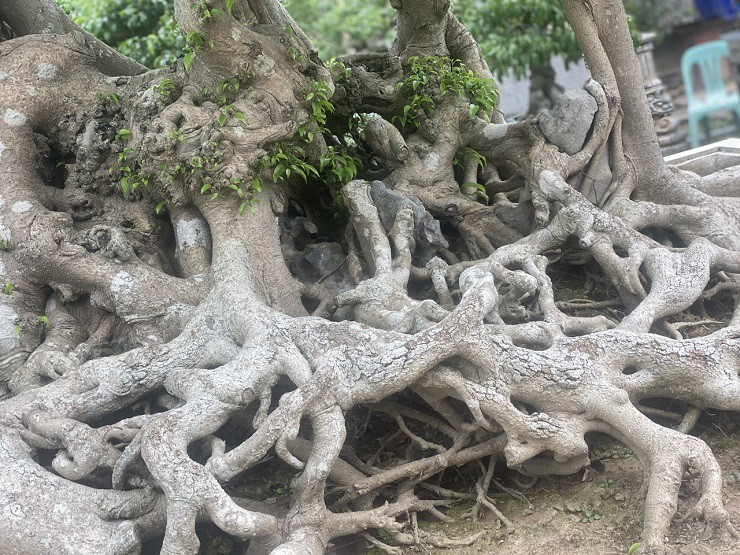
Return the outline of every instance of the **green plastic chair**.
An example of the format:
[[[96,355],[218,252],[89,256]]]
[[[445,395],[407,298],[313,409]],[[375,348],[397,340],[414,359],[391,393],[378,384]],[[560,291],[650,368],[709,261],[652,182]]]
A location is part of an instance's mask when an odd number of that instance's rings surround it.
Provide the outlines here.
[[[736,127],[740,122],[740,96],[737,91],[731,93],[727,91],[726,84],[723,75],[723,59],[729,59],[730,50],[727,41],[719,40],[701,44],[687,49],[682,56],[681,67],[688,105],[689,139],[692,148],[697,148],[700,144],[699,123],[704,121],[707,139],[709,139],[708,116],[714,112],[731,110],[734,114]],[[692,79],[692,68],[695,64],[698,67],[704,83],[704,95],[697,97]]]

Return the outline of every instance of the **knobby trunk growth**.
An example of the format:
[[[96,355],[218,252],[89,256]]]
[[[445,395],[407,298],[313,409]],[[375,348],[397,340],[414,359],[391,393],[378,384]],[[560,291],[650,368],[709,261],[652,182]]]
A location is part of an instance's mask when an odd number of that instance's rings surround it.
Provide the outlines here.
[[[67,23],[49,1],[5,1],[0,9],[4,42],[0,43],[0,233],[4,287],[0,308],[0,464],[3,553],[129,553],[164,533],[163,553],[197,553],[195,522],[205,520],[250,543],[250,553],[321,553],[333,537],[357,534],[398,545],[455,543],[416,528],[417,512],[440,516],[454,494],[429,482],[447,468],[483,461],[473,511],[490,510],[508,525],[487,494],[497,459],[529,475],[574,473],[590,463],[584,434],[601,431],[628,445],[645,467],[646,494],[641,552],[662,553],[685,470],[691,469],[701,488],[692,513],[723,533],[736,534],[722,502],[722,477],[714,455],[703,441],[688,434],[701,408],[740,409],[740,311],[722,329],[704,337],[683,339],[675,317],[719,291],[736,291],[740,268],[737,171],[702,178],[664,166],[647,109],[621,1],[563,2],[594,77],[582,92],[594,115],[567,113],[552,126],[532,120],[506,125],[494,111],[496,93],[477,45],[443,0],[391,0],[398,13],[397,38],[388,54],[349,57],[326,68],[278,0],[175,0],[175,14],[190,50],[177,66],[143,73]],[[345,446],[347,418],[360,406],[391,417],[414,447],[399,465],[382,469],[370,455]],[[581,260],[613,286],[625,311],[577,316],[577,303],[557,304],[549,266]],[[234,494],[233,482],[248,476],[269,455],[297,469],[287,509]],[[678,431],[652,422],[642,401],[650,397],[680,401],[686,413]]]

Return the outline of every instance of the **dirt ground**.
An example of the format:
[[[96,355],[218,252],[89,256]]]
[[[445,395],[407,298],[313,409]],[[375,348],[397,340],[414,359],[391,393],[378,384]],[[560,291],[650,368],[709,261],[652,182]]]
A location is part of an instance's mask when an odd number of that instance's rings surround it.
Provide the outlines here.
[[[451,537],[464,537],[484,528],[487,532],[474,545],[456,549],[408,549],[407,553],[428,553],[453,555],[490,554],[523,555],[625,555],[639,537],[642,521],[643,494],[641,490],[642,472],[637,459],[621,445],[607,440],[598,444],[593,451],[594,470],[577,476],[540,479],[530,490],[521,490],[531,505],[522,499],[516,499],[507,494],[496,494],[497,506],[514,524],[515,530],[508,534],[490,513],[478,522],[470,520],[441,525],[429,524],[426,529],[443,530]],[[712,448],[722,468],[725,487],[725,503],[736,529],[740,529],[740,438],[737,431],[729,433],[718,427],[700,434]],[[705,523],[695,520],[681,522],[678,515],[670,531],[668,548],[670,555],[740,555],[740,543],[727,536],[707,540]],[[687,476],[679,506],[679,515],[688,512],[693,498],[691,480]]]
[[[454,521],[446,523],[419,520],[419,527],[423,530],[446,535],[450,538],[465,538],[482,531],[482,536],[472,545],[450,549],[439,549],[426,546],[400,549],[394,552],[415,555],[626,555],[630,547],[639,540],[643,511],[642,471],[637,459],[621,444],[605,436],[590,437],[592,468],[573,476],[541,478],[528,488],[526,483],[514,481],[515,474],[503,465],[495,471],[499,483],[517,495],[492,488],[489,493],[498,508],[513,524],[514,532],[508,532],[489,511],[478,521],[460,517],[472,507],[469,501],[454,505],[443,511]],[[736,529],[740,531],[740,416],[721,413],[710,417],[705,414],[694,432],[710,445],[722,468],[726,508]],[[686,474],[679,503],[679,515],[675,518],[668,537],[668,555],[740,555],[740,543],[727,536],[707,539],[705,523],[694,519],[681,523],[681,515],[686,514],[697,499],[694,480]],[[295,471],[277,468],[278,464],[264,465],[265,475],[250,486],[250,495],[264,498],[265,503],[275,503],[287,506],[290,480]],[[206,555],[246,554],[246,544],[227,537],[211,526],[201,530],[202,553]],[[332,555],[384,555],[378,548],[369,549],[362,538],[337,538],[327,551]],[[472,491],[471,473],[464,469],[448,470],[443,487],[462,492]],[[159,552],[152,545],[151,553]],[[258,485],[263,491],[253,491]]]
[[[599,437],[592,444],[592,469],[580,475],[539,479],[530,489],[524,489],[510,478],[502,478],[504,486],[522,493],[524,498],[517,498],[507,493],[492,493],[498,508],[513,524],[515,529],[510,533],[489,513],[478,521],[456,518],[470,508],[470,503],[455,505],[445,512],[456,520],[451,523],[423,522],[419,525],[423,530],[442,532],[451,538],[464,538],[484,529],[484,534],[472,546],[450,549],[423,547],[402,549],[402,553],[438,555],[626,555],[633,544],[639,541],[644,495],[641,491],[642,471],[636,458],[620,444],[606,437]],[[668,537],[668,554],[675,555],[740,555],[740,543],[728,536],[708,538],[704,523],[694,519],[681,523],[681,515],[686,514],[696,499],[691,477],[686,476],[679,505],[679,514],[674,521]],[[735,528],[740,530],[740,426],[730,421],[721,426],[709,419],[700,425],[697,432],[712,448],[722,468],[725,488],[725,503]],[[335,546],[332,554],[383,553],[377,549],[366,550],[355,544],[347,547]]]

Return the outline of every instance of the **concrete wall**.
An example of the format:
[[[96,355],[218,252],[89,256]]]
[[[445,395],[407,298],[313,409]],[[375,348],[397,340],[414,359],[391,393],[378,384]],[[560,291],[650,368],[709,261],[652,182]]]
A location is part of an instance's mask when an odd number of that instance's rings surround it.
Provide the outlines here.
[[[520,117],[526,114],[529,104],[529,79],[519,80],[514,79],[511,73],[499,83],[501,94],[500,107],[507,118]],[[554,57],[550,62],[556,73],[556,82],[567,89],[581,88],[589,76],[588,71],[583,61],[571,64],[566,68],[564,61],[561,57]]]

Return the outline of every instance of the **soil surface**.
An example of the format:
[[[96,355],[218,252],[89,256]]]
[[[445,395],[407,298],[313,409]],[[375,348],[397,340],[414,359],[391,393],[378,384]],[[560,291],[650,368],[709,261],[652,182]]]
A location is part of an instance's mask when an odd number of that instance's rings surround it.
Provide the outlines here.
[[[633,544],[639,541],[643,511],[642,471],[638,461],[624,446],[604,436],[592,441],[592,468],[573,476],[541,478],[527,489],[514,482],[511,472],[502,477],[502,485],[525,496],[517,498],[508,493],[493,491],[491,495],[500,511],[513,523],[515,530],[509,534],[489,511],[478,521],[457,518],[451,523],[424,522],[419,526],[426,530],[442,532],[452,538],[462,538],[484,530],[483,536],[471,546],[451,549],[437,549],[428,547],[406,548],[401,552],[443,555],[478,555],[491,554],[526,555],[626,555]],[[740,530],[740,425],[721,414],[725,422],[717,425],[717,416],[702,421],[695,432],[710,445],[722,468],[725,487],[725,504],[735,528]],[[709,532],[703,522],[693,519],[683,522],[678,515],[671,528],[668,540],[668,554],[673,555],[740,555],[740,543],[727,536],[706,538]],[[679,506],[679,515],[686,514],[697,499],[692,477],[686,474]],[[381,554],[378,549],[366,550],[350,545],[333,551],[338,554],[362,553]],[[454,519],[470,508],[470,502],[451,507],[446,513]]]
[[[606,436],[588,436],[591,447],[592,467],[576,475],[541,478],[534,482],[510,470],[500,461],[495,480],[509,492],[505,492],[493,485],[489,494],[498,508],[515,526],[511,533],[488,511],[478,520],[461,517],[473,506],[471,501],[463,501],[443,510],[453,522],[419,521],[419,528],[455,539],[469,537],[482,531],[482,536],[472,545],[449,549],[442,549],[425,546],[398,549],[395,553],[437,555],[627,555],[630,547],[639,541],[644,499],[642,472],[639,462],[623,445]],[[723,471],[725,506],[736,529],[740,531],[740,416],[736,414],[716,413],[704,415],[693,433],[706,441],[712,449]],[[713,538],[702,521],[692,519],[682,522],[680,515],[674,519],[668,539],[668,555],[740,555],[740,543],[726,535]],[[232,494],[256,496],[266,503],[288,507],[290,483],[295,471],[275,460],[260,466],[250,483],[237,486]],[[202,542],[201,553],[208,555],[237,555],[247,553],[247,544],[226,536],[212,525],[201,525],[199,530]],[[384,555],[383,551],[369,547],[361,537],[336,538],[329,551],[330,555]],[[473,492],[472,468],[449,469],[441,486],[459,492]],[[678,514],[685,515],[698,499],[695,479],[685,473]],[[154,544],[147,553],[159,552]],[[391,456],[384,463],[393,464]]]

